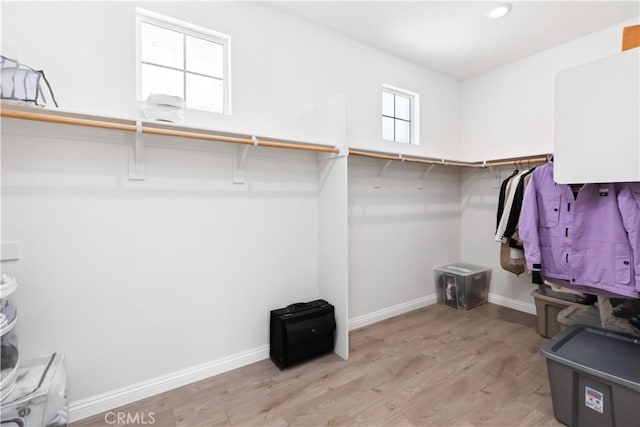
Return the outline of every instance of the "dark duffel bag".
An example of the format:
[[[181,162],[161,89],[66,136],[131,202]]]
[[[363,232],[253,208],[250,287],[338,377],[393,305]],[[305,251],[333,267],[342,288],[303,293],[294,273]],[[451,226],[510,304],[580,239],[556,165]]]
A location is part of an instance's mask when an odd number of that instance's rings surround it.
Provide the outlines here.
[[[336,326],[334,314],[334,307],[325,300],[316,300],[311,302],[293,304],[283,308],[271,311],[270,318],[270,357],[277,366],[282,369],[317,356],[328,353],[333,351],[335,343],[335,334]]]

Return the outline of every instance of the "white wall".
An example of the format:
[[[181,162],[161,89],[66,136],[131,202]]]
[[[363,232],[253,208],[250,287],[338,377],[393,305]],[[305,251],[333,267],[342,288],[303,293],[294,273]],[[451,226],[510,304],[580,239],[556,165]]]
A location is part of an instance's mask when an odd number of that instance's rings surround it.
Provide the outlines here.
[[[510,64],[465,80],[461,84],[461,132],[460,153],[463,160],[475,161],[553,152],[553,102],[555,74],[559,71],[620,52],[622,39],[622,27],[638,24],[639,18],[622,23]]]
[[[420,299],[435,294],[433,267],[460,260],[460,178],[457,170],[435,167],[424,178],[424,189],[418,189],[417,182],[424,168],[416,165],[394,162],[382,173],[381,188],[374,188],[375,177],[385,162],[355,157],[349,157],[349,268],[350,318],[356,318],[394,306]]]
[[[547,153],[553,151],[553,114],[554,76],[558,71],[620,52],[623,27],[638,23],[637,19],[622,23],[469,79],[462,82],[461,105],[461,151],[466,160],[479,160]],[[499,244],[492,239],[495,226],[499,187],[496,179],[490,171],[465,171],[462,176],[461,196],[462,200],[462,257],[467,261],[492,267],[494,273],[490,292],[500,297],[509,298],[530,306],[534,300],[528,295],[532,288],[528,275],[516,276],[501,269],[499,263]],[[501,170],[501,179],[505,179],[513,168],[506,167]]]
[[[186,121],[202,125],[270,136],[297,138],[313,142],[316,137],[314,126],[305,113],[324,99],[341,93],[348,96],[348,141],[351,146],[405,152],[440,157],[456,157],[458,153],[459,86],[458,82],[313,25],[273,8],[253,2],[139,2],[141,7],[230,35],[232,40],[232,116],[191,112],[187,114]],[[139,106],[135,99],[135,4],[126,2],[20,3],[3,3],[2,34],[3,51],[16,52],[24,63],[44,69],[63,108],[92,111],[103,114],[132,116],[138,113]],[[412,147],[381,141],[381,86],[384,82],[421,94],[421,145]]]
[[[101,394],[100,402],[114,402],[108,394],[133,384],[253,350],[262,355],[267,342],[267,309],[322,296],[328,289],[318,282],[331,279],[319,262],[331,259],[319,235],[330,219],[329,207],[343,205],[345,188],[337,192],[335,183],[346,178],[346,161],[339,162],[328,188],[335,194],[319,194],[319,168],[316,154],[252,148],[246,164],[247,185],[231,185],[232,145],[147,137],[146,181],[127,181],[127,145],[132,134],[2,120],[2,240],[21,242],[22,259],[3,264],[3,270],[19,279],[21,353],[24,359],[59,350],[67,355],[70,400],[86,402],[91,413],[91,398]],[[375,149],[411,150],[422,155],[456,157],[458,150],[458,82],[367,47],[258,3],[139,3],[142,7],[232,35],[233,116],[188,112],[185,123],[268,136],[327,142],[314,110],[327,99],[343,93],[347,96],[346,136],[350,145]],[[135,99],[134,3],[113,2],[2,3],[2,53],[15,52],[22,62],[45,71],[64,109],[135,118],[140,104]],[[380,143],[380,89],[383,82],[422,93],[422,144],[417,148]],[[423,282],[432,264],[458,257],[457,243],[436,254],[428,254],[429,239],[409,246],[426,253],[429,264],[413,270],[399,293],[387,282],[388,301],[359,284],[351,295],[358,313],[426,293]],[[409,196],[409,209],[401,218],[413,217],[412,231],[443,232],[427,224],[431,217],[453,227],[446,233],[452,242],[459,242],[459,221],[432,211],[431,197],[439,203],[444,188],[456,189],[457,173],[430,176],[429,181],[445,180],[417,198]],[[454,191],[445,197],[448,211],[458,196]],[[431,216],[419,221],[417,208]],[[424,255],[418,252],[410,257],[423,263]],[[389,230],[405,227],[391,220]],[[379,232],[388,227],[380,223],[373,231]]]
[[[2,149],[2,239],[20,242],[22,253],[20,261],[3,263],[3,271],[18,278],[20,354],[26,359],[56,351],[65,353],[69,380],[69,398],[74,401],[189,367],[268,345],[268,310],[318,297],[318,187],[315,155],[301,152],[254,150],[247,160],[247,185],[231,184],[231,146],[190,141],[157,141],[155,146],[147,147],[147,179],[143,182],[127,181],[127,134],[3,120]]]

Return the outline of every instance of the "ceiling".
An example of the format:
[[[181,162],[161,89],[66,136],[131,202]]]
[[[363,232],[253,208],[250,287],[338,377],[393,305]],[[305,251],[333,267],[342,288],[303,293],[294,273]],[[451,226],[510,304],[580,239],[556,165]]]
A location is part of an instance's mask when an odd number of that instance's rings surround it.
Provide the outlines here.
[[[640,15],[640,1],[543,1],[533,2],[511,1],[513,8],[507,16],[497,20],[490,20],[485,17],[486,10],[505,2],[416,1],[412,2],[384,1],[293,1],[289,2],[269,2],[272,6],[371,46],[457,79],[464,79],[502,65],[550,48]]]

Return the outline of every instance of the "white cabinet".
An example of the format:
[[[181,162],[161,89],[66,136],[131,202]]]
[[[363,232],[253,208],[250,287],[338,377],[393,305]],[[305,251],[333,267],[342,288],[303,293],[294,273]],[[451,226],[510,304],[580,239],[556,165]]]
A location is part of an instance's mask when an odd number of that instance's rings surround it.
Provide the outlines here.
[[[557,183],[618,182],[640,181],[640,49],[636,48],[557,73],[555,81],[554,130],[554,176]]]

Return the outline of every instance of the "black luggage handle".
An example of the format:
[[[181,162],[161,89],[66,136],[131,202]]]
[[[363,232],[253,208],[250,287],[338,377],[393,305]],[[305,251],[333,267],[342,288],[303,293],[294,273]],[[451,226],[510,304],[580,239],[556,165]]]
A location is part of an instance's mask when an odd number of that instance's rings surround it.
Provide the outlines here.
[[[287,311],[292,312],[296,312],[307,308],[308,306],[309,308],[310,303],[296,303],[289,305],[286,307]]]

